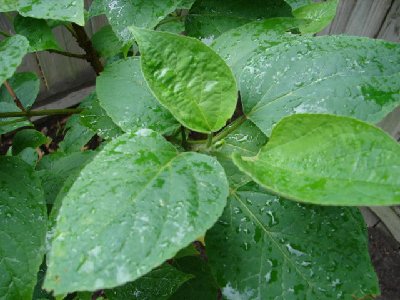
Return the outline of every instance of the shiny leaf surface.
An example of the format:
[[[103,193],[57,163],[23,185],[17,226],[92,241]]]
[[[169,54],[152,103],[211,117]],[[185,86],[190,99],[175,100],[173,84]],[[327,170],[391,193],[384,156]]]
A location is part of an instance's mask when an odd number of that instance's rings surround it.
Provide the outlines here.
[[[252,21],[268,18],[278,17],[291,16],[291,10],[289,5],[282,0],[258,0],[254,1],[236,0],[222,0],[218,1],[210,0],[200,0],[195,3],[190,11],[189,15],[186,22],[186,28],[189,35],[199,38],[204,38],[207,40],[211,40],[218,36],[222,33],[236,27],[243,25]]]
[[[168,33],[132,28],[140,49],[142,69],[145,78],[156,97],[185,127],[195,131],[207,133],[217,131],[223,127],[235,110],[237,98],[237,90],[235,78],[227,65],[215,52],[198,40]]]
[[[18,11],[23,16],[41,19],[52,19],[73,22],[83,26],[84,24],[84,0],[59,0],[55,1],[43,0],[34,0],[36,1],[28,0],[0,0],[0,12]]]
[[[0,82],[2,83],[13,75],[17,68],[21,64],[23,57],[28,53],[29,44],[28,40],[24,36],[18,35],[13,36],[0,41]]]
[[[285,118],[276,126],[269,141],[255,157],[242,157],[238,154],[234,154],[233,158],[236,165],[253,179],[272,192],[293,200],[324,205],[343,205],[360,206],[391,205],[400,204],[400,164],[398,158],[400,154],[400,145],[383,131],[371,125],[352,118],[328,115],[307,115],[299,114]]]
[[[47,214],[40,179],[34,172],[31,166],[16,157],[10,157],[0,156],[0,247],[0,299],[31,299],[36,281],[36,276],[43,258],[46,230],[46,224]]]
[[[225,299],[305,299],[309,300],[336,299],[356,299],[379,294],[378,282],[369,258],[365,225],[361,215],[357,208],[323,207],[299,204],[271,195],[253,183],[241,188],[230,196],[224,214],[213,228],[207,232],[206,241],[210,263],[222,288],[222,293]]]
[[[130,133],[121,136],[109,142],[99,154],[84,168],[64,199],[54,233],[54,237],[49,257],[48,273],[45,282],[45,288],[54,290],[56,294],[80,290],[96,290],[102,288],[111,288],[134,280],[147,273],[170,258],[213,225],[221,214],[226,203],[228,188],[226,177],[222,168],[215,159],[198,153],[180,153],[159,135],[149,129],[141,129],[136,134]]]
[[[141,128],[148,128],[164,134],[176,129],[179,125],[170,113],[163,107],[158,102],[152,94],[145,81],[141,72],[139,59],[134,57],[123,60],[120,60],[108,65],[97,79],[96,86],[96,91],[101,105],[114,122],[125,132],[136,131]]]
[[[106,290],[105,292],[107,299],[114,300],[124,300],[128,299],[147,300],[168,300],[174,292],[185,282],[194,277],[194,276],[179,271],[173,267],[167,264],[164,264],[158,268],[151,271],[138,279],[123,286],[115,288],[111,290]]]
[[[343,36],[327,36],[325,37],[293,39],[284,43],[279,44],[251,57],[244,67],[239,84],[245,113],[265,134],[269,135],[273,125],[285,116],[298,113],[325,113],[350,116],[369,122],[377,123],[381,120],[400,103],[399,83],[400,79],[400,45],[383,41],[364,38]]]

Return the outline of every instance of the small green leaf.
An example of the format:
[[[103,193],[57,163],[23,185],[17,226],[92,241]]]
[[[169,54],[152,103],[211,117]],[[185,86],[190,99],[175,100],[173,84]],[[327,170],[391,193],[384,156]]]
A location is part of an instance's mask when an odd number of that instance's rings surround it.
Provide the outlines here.
[[[92,40],[93,45],[96,50],[100,56],[105,57],[111,57],[118,54],[123,52],[124,47],[124,43],[120,41],[113,31],[110,25],[108,25],[103,27],[93,35]]]
[[[284,118],[273,130],[270,140],[255,157],[242,157],[235,153],[233,157],[234,163],[244,172],[271,192],[296,201],[326,205],[345,205],[358,206],[393,205],[400,204],[400,166],[399,161],[400,145],[384,132],[373,126],[355,119],[345,117],[328,115],[303,115],[299,114]]]
[[[400,79],[400,44],[360,37],[337,36],[295,38],[260,51],[251,57],[247,62],[241,74],[239,83],[245,115],[256,124],[265,134],[269,135],[273,126],[285,116],[297,113],[324,113],[341,115],[353,117],[372,123],[376,123],[380,121],[400,103],[399,83]]]
[[[25,36],[28,39],[30,46],[29,52],[41,51],[50,49],[61,50],[61,49],[53,34],[51,29],[45,20],[37,19],[28,17],[24,17],[17,15],[14,20],[14,28],[17,34]]]
[[[120,127],[115,124],[100,105],[99,100],[96,95],[96,93],[91,93],[81,104],[81,108],[84,103],[84,109],[80,115],[80,123],[95,132],[103,139],[111,139],[122,134],[123,132]]]
[[[241,0],[198,0],[193,6],[189,13],[186,23],[186,28],[189,35],[199,38],[204,38],[207,40],[212,40],[224,32],[256,20],[267,18],[291,16],[291,10],[289,5],[282,0],[255,0],[251,1]]]
[[[67,131],[63,141],[59,143],[59,149],[64,152],[69,153],[81,151],[83,147],[87,144],[96,133],[87,127],[82,125],[80,122],[80,115],[72,115],[68,120],[65,127]]]
[[[298,8],[293,11],[293,14],[296,18],[310,20],[310,23],[300,26],[300,31],[303,33],[309,33],[313,34],[319,32],[329,25],[334,18],[335,17],[338,4],[338,0],[329,0],[324,2],[312,3]]]
[[[14,36],[6,38],[0,42],[0,83],[2,83],[13,75],[17,68],[21,64],[23,57],[28,53],[29,44],[28,40],[24,36],[18,35],[14,35]]]
[[[206,133],[218,131],[224,126],[235,110],[237,99],[237,90],[235,78],[226,63],[212,50],[198,40],[169,33],[152,31],[136,28],[131,28],[139,45],[141,55],[142,71],[147,82],[157,98],[183,125],[192,130]]]
[[[121,40],[126,41],[132,40],[132,34],[128,27],[133,26],[144,28],[153,28],[169,14],[177,9],[182,0],[165,0],[161,1],[157,0],[148,0],[144,1],[140,0],[104,0],[107,8],[105,12],[110,24]]]
[[[30,108],[36,99],[39,92],[40,86],[40,81],[35,73],[27,72],[23,72],[21,73],[16,73],[10,78],[8,80],[9,85],[11,86],[18,98],[26,109]],[[6,102],[14,104],[14,100],[11,96],[3,84],[0,90],[0,102]],[[19,111],[19,108],[15,107],[15,110],[11,111]]]
[[[163,134],[168,133],[176,129],[179,125],[172,115],[163,107],[158,102],[153,96],[144,79],[140,69],[140,62],[138,57],[134,57],[123,60],[120,60],[108,65],[97,79],[96,84],[96,90],[101,106],[115,123],[125,132],[136,131],[141,128],[149,128]]]
[[[90,291],[105,288],[111,288],[139,278],[175,255],[178,251],[203,234],[211,227],[221,214],[226,202],[228,187],[224,171],[215,159],[198,153],[180,153],[159,135],[149,129],[141,129],[135,134],[131,133],[125,134],[109,142],[99,154],[84,168],[64,199],[60,210],[49,257],[48,271],[45,283],[45,288],[54,290],[56,294],[82,290]]]
[[[16,156],[18,157],[25,162],[33,167],[35,167],[36,164],[39,158],[39,154],[37,152],[35,148],[33,148],[29,147],[24,149]]]
[[[108,300],[124,300],[128,299],[145,300],[166,300],[185,282],[194,277],[194,276],[179,271],[166,263],[161,266],[144,275],[135,281],[128,283],[123,286],[115,288],[111,290],[106,290],[105,293]]]
[[[36,281],[36,276],[43,258],[45,247],[46,224],[47,214],[40,179],[29,165],[15,157],[10,157],[0,156],[0,247],[0,299],[31,299]]]
[[[314,1],[312,0],[285,0],[292,8],[294,10],[303,6],[308,5],[314,3]]]
[[[73,22],[83,26],[84,24],[84,0],[59,0],[55,1],[45,0],[34,0],[36,1],[28,0],[0,0],[0,12],[18,11],[23,16],[41,19],[52,19]]]
[[[23,129],[25,130],[18,131],[15,135],[13,139],[12,150],[13,155],[17,155],[18,154],[24,149],[29,147],[33,148],[37,148],[41,145],[46,144],[50,141],[47,137],[40,132],[34,129]]]
[[[379,284],[368,254],[366,228],[360,212],[356,208],[324,207],[302,205],[271,195],[253,183],[241,188],[230,196],[223,215],[213,228],[207,232],[206,241],[210,264],[222,288],[222,294],[227,299],[305,299],[309,300],[348,299],[367,299],[368,295],[379,295]]]

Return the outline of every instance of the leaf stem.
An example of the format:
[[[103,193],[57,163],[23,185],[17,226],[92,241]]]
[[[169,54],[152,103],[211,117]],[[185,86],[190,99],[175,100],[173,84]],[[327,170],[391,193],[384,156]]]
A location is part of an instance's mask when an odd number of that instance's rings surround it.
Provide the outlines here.
[[[209,135],[208,133],[207,139],[207,143],[206,147],[209,148],[212,146],[213,142],[213,135],[211,132]]]
[[[51,53],[59,54],[64,56],[69,57],[81,59],[87,59],[87,55],[85,54],[80,54],[72,53],[64,51],[52,49],[49,49],[45,51],[47,51]]]
[[[8,81],[6,80],[4,83],[5,86],[8,92],[13,99],[16,105],[22,112],[26,112],[26,110],[25,108],[17,96],[15,92],[11,86],[10,85]]]
[[[10,121],[8,121],[0,122],[0,126],[12,125],[13,124],[26,121],[28,119],[25,117],[21,117],[23,118],[14,119]]]
[[[0,34],[4,36],[5,37],[10,37],[11,35],[5,32],[0,30]]]
[[[39,116],[58,115],[75,114],[79,114],[84,109],[78,108],[74,109],[58,109],[38,110],[29,111],[13,112],[0,112],[0,118],[19,117],[26,117]]]
[[[246,116],[243,115],[239,117],[227,126],[214,137],[213,141],[214,143],[225,138],[228,135],[234,131],[247,120]]]

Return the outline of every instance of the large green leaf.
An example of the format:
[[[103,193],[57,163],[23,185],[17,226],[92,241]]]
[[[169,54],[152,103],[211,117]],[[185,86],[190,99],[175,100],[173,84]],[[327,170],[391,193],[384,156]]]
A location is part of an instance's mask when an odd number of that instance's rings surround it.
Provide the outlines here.
[[[42,19],[52,19],[73,22],[83,26],[84,24],[84,0],[59,0],[55,1],[51,0],[0,0],[0,12],[18,11],[23,16]]]
[[[179,271],[167,263],[151,271],[133,282],[127,283],[126,285],[105,291],[108,300],[124,300],[128,299],[145,300],[168,300],[174,292],[185,282],[194,277],[194,276]]]
[[[110,23],[114,30],[123,41],[128,41],[132,39],[132,34],[128,27],[133,26],[144,28],[154,28],[166,16],[175,10],[180,4],[182,0],[165,0],[161,1],[157,0],[104,0],[107,7],[105,13]]]
[[[299,8],[293,11],[293,14],[296,18],[310,20],[308,24],[300,26],[300,31],[303,33],[311,33],[311,34],[319,32],[325,28],[335,17],[338,4],[339,0],[329,0],[324,2],[312,3]]]
[[[279,44],[251,57],[241,73],[239,85],[245,113],[264,133],[269,134],[274,124],[278,122],[284,116],[297,113],[328,113],[355,117],[368,122],[379,122],[400,103],[400,45],[379,40],[365,38],[342,36],[328,36],[324,37],[293,39]]]
[[[186,28],[189,35],[199,38],[213,39],[222,33],[228,30],[245,24],[249,22],[266,18],[291,16],[291,10],[289,5],[282,0],[257,0],[253,1],[239,0],[222,0],[218,1],[212,0],[200,0],[195,3],[190,12],[186,22]]]
[[[300,114],[284,118],[275,128],[269,141],[255,157],[242,157],[235,153],[233,158],[236,165],[256,181],[272,192],[297,201],[326,205],[346,205],[359,206],[390,205],[400,204],[400,164],[399,160],[400,150],[400,145],[388,135],[376,127],[352,118],[328,115],[304,115]]]
[[[222,292],[226,299],[305,299],[309,300],[336,299],[356,299],[379,294],[378,282],[368,255],[366,228],[361,215],[356,208],[322,207],[298,204],[269,194],[254,184],[248,184],[230,195],[224,214],[213,228],[207,232],[206,240],[210,263],[216,274],[219,284],[223,287]]]
[[[149,129],[141,129],[135,134],[129,133],[112,140],[83,170],[65,197],[59,214],[49,258],[48,271],[45,283],[46,289],[52,289],[58,294],[80,290],[96,290],[100,288],[111,288],[134,280],[147,273],[173,256],[182,248],[203,234],[211,227],[221,214],[226,203],[228,188],[226,177],[222,168],[214,158],[196,153],[180,153],[159,135]]]
[[[52,49],[61,50],[59,45],[52,32],[52,30],[45,20],[42,20],[28,17],[24,17],[17,15],[14,20],[14,28],[17,33],[24,36],[28,39],[30,46],[30,52],[47,50]]]
[[[26,163],[15,157],[10,157],[0,156],[0,269],[0,299],[31,299],[36,280],[36,276],[43,258],[46,230],[46,224],[47,214],[40,180],[31,167]]]
[[[17,68],[21,64],[23,57],[28,53],[29,44],[28,40],[24,36],[18,35],[13,36],[0,41],[0,82],[1,84],[6,80],[12,76]]]
[[[207,133],[217,131],[224,126],[235,110],[237,98],[237,90],[235,78],[226,63],[212,50],[198,40],[169,33],[132,28],[140,49],[141,55],[142,70],[147,82],[159,101],[185,126],[195,131]]]
[[[178,124],[172,115],[163,107],[158,102],[153,96],[144,79],[140,69],[140,62],[138,57],[133,57],[124,60],[120,60],[108,65],[97,79],[96,86],[96,91],[101,105],[114,122],[116,124],[126,132],[135,131],[141,128],[149,128],[164,134],[169,132],[177,128]]]
[[[100,56],[105,57],[111,57],[118,54],[123,52],[124,48],[124,43],[121,41],[119,39],[113,31],[111,25],[106,25],[94,34],[92,38],[92,43],[94,47]],[[129,47],[129,43],[128,45],[127,47]]]
[[[7,81],[12,88],[20,101],[25,108],[30,108],[35,101],[40,89],[40,81],[35,73],[27,72],[20,73],[16,73]],[[14,100],[9,93],[4,85],[0,88],[0,102],[6,102],[14,104]],[[15,109],[11,111],[20,111],[15,105]]]

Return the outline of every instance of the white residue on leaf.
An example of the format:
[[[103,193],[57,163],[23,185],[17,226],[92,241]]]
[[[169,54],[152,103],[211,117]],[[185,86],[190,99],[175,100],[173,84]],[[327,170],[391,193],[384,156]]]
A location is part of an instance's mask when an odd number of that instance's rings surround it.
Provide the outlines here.
[[[89,255],[94,256],[92,257],[97,257],[101,252],[101,246],[97,246],[95,247],[91,250],[89,251]]]
[[[218,83],[217,81],[207,81],[205,85],[204,91],[207,92],[211,92],[213,89]]]
[[[131,279],[131,274],[130,274],[125,266],[118,266],[117,269],[117,274],[116,278],[117,282],[121,284],[127,282]]]
[[[222,290],[222,294],[229,300],[247,300],[253,298],[254,291],[250,290],[247,290],[243,293],[237,290],[232,287],[231,283],[228,283]]]
[[[139,136],[145,137],[150,136],[153,131],[151,129],[143,128],[141,130],[140,128],[137,132],[136,130],[136,135]]]
[[[93,262],[88,260],[89,261],[87,261],[82,265],[81,270],[85,273],[89,273],[93,272],[94,268],[94,264]]]

